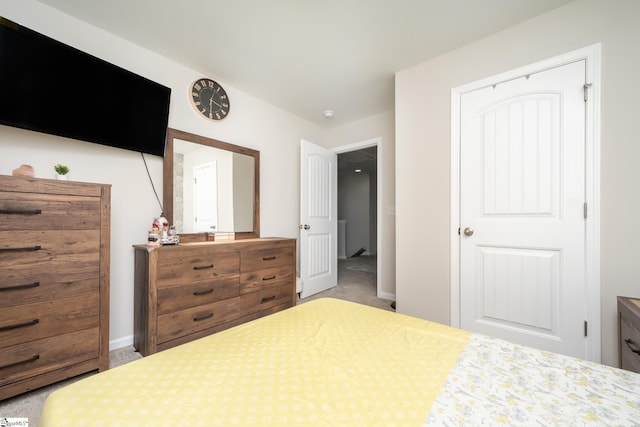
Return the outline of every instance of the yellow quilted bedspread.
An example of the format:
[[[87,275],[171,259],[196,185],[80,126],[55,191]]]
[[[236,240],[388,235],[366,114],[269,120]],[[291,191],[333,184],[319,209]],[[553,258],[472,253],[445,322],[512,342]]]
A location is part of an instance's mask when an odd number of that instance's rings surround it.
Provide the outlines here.
[[[319,299],[148,357],[85,379],[52,393],[47,399],[40,422],[40,427],[81,426],[243,426],[292,425],[327,426],[422,425],[449,372],[454,366],[469,337],[469,333],[434,323],[341,300]]]

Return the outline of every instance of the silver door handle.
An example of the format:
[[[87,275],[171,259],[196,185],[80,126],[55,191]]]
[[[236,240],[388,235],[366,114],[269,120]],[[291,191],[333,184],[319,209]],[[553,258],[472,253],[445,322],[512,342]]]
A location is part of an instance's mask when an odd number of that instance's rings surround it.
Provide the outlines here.
[[[468,227],[466,227],[463,232],[465,236],[472,236],[474,234],[474,230],[472,228]]]
[[[310,225],[306,224],[304,225],[300,225],[299,227],[300,229],[309,230],[311,228]]]

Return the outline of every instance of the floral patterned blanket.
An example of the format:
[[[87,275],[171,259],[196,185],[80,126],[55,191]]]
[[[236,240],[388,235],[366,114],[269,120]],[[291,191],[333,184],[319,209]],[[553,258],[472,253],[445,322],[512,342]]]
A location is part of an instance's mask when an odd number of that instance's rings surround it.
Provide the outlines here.
[[[558,354],[532,349],[489,337],[473,334],[461,354],[456,366],[449,374],[445,383],[432,407],[425,425],[434,426],[474,426],[479,425],[534,426],[587,426],[640,426],[640,375],[630,372]]]

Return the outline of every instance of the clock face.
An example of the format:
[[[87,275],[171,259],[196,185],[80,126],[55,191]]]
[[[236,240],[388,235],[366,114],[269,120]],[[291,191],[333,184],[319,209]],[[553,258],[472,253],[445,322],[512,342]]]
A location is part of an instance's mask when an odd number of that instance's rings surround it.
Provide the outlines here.
[[[223,119],[228,115],[230,106],[228,97],[224,89],[217,83],[210,79],[203,78],[197,80],[192,84],[190,97],[192,105],[201,115],[208,119],[217,121]]]

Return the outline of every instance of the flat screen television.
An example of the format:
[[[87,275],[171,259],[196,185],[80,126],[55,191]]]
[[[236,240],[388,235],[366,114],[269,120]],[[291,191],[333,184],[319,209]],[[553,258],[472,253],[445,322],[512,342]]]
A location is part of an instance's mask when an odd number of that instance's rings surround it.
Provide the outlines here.
[[[62,43],[0,16],[0,124],[161,156],[164,154],[171,90],[167,87]]]

